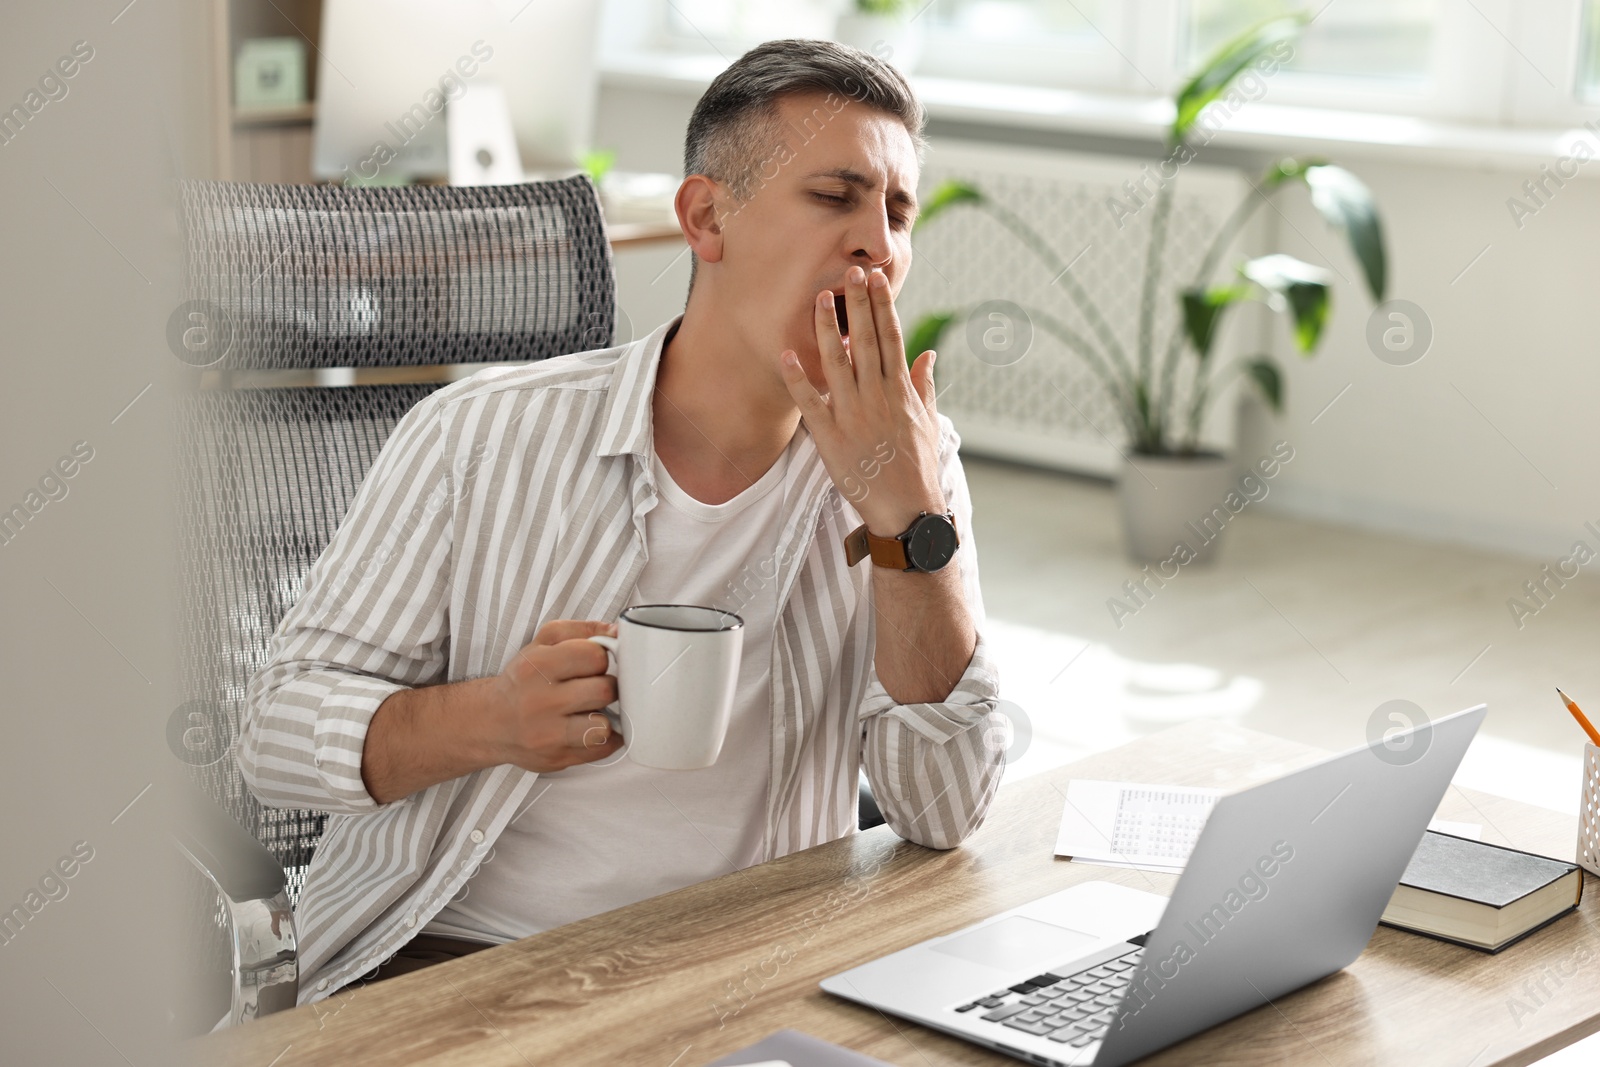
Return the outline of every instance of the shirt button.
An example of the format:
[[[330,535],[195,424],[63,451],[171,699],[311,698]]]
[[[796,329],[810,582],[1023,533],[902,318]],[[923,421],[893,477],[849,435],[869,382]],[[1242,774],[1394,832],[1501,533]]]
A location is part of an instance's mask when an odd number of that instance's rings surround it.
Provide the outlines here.
[[[405,923],[407,927],[415,927],[418,917],[416,912],[413,912],[406,917]]]
[[[484,839],[484,834],[481,830],[475,829],[469,834],[470,840],[474,843],[481,843]]]
[[[328,979],[323,979],[318,983],[317,988],[318,991],[325,991],[330,984]]]

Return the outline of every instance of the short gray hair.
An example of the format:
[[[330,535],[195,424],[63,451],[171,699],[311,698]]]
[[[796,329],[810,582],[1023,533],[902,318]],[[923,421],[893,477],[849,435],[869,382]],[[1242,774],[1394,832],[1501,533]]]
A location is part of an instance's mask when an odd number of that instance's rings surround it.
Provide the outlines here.
[[[755,194],[759,169],[770,160],[782,140],[778,106],[779,97],[802,93],[830,93],[884,112],[900,120],[910,135],[920,164],[927,150],[925,109],[901,73],[884,60],[865,51],[826,40],[784,39],[762,43],[744,54],[715,78],[695,107],[688,126],[685,145],[684,175],[702,174],[725,184],[736,199],[743,202]]]

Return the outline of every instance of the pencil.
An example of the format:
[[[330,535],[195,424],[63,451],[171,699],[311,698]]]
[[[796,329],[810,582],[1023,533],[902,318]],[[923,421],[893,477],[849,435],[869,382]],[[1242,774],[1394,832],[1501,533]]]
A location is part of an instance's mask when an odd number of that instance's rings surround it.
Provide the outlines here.
[[[1556,691],[1574,718],[1596,746],[1600,746],[1600,734],[1576,704],[1561,691],[1558,686]]]

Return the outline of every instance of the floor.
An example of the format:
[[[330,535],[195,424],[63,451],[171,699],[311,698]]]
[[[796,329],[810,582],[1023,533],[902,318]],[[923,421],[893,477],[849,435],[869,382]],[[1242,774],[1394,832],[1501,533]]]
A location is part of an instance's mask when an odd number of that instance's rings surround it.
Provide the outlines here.
[[[1031,723],[1033,739],[1015,744],[1009,774],[1026,775],[1194,717],[1219,716],[1247,727],[1335,750],[1350,747],[1391,724],[1385,702],[1402,699],[1435,716],[1485,702],[1491,709],[1456,782],[1572,814],[1577,813],[1583,736],[1555,696],[1555,686],[1600,713],[1600,581],[1582,573],[1518,626],[1506,602],[1539,574],[1541,562],[1293,519],[1248,508],[1230,524],[1214,566],[1188,565],[1160,586],[1122,553],[1114,490],[1103,482],[966,456],[989,639],[997,650],[1003,693]],[[1146,580],[1136,600],[1124,588],[1134,580]]]
[[[1229,526],[1217,560],[1211,568],[1181,567],[1177,576],[1132,598],[1123,584],[1145,576],[1122,552],[1114,488],[1100,482],[965,455],[987,621],[984,632],[998,659],[1004,697],[1023,726],[1012,746],[1007,777],[1030,775],[1188,719],[1208,716],[1333,750],[1353,747],[1390,724],[1386,702],[1405,699],[1432,716],[1486,702],[1491,710],[1456,778],[1456,783],[1576,815],[1584,738],[1555,696],[1557,684],[1591,712],[1600,712],[1600,582],[1585,574],[1555,592],[1534,616],[1515,619],[1507,604],[1546,563],[1309,522],[1246,508]],[[1540,1061],[1539,1067],[1571,1067],[1600,1061],[1600,1034]]]

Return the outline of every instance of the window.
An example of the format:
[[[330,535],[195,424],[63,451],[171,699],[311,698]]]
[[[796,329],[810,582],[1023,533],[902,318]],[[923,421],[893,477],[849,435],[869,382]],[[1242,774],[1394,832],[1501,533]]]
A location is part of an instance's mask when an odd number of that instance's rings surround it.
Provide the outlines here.
[[[924,40],[918,71],[929,75],[980,81],[1005,71],[1005,79],[1020,84],[1130,92],[1159,90],[1159,74],[1153,79],[1142,73],[1149,61],[1135,57],[1139,0],[932,0],[921,17]]]
[[[691,46],[715,47],[729,44],[740,51],[760,41],[793,36],[832,37],[835,18],[829,5],[812,0],[775,3],[770,0],[663,0],[666,11],[665,23],[668,34]]]
[[[1059,40],[1095,35],[1094,26],[1104,17],[1101,0],[935,0],[927,14],[930,25],[958,32],[972,39],[1015,43],[1024,41]]]
[[[1295,45],[1295,59],[1271,83],[1263,105],[1383,113],[1483,127],[1510,126],[1569,129],[1600,117],[1600,0],[914,0],[921,39],[914,72],[921,77],[1059,88],[1145,101],[1168,96],[1223,42],[1266,19],[1298,10],[1314,17]],[[614,24],[640,48],[729,59],[761,40],[787,36],[833,37],[837,15],[853,0],[606,0],[608,6],[633,12]]]
[[[1012,43],[1068,38],[1096,33],[1092,26],[1101,16],[1105,0],[934,0],[919,17],[927,27],[954,30],[971,39]],[[834,6],[816,3],[775,3],[770,0],[666,0],[668,32],[681,36],[750,43],[771,38],[811,32],[829,33],[834,16]]]
[[[1579,65],[1577,92],[1580,99],[1588,103],[1600,103],[1600,0],[1585,0],[1583,16],[1582,41]]]
[[[1438,0],[1322,0],[1314,5],[1287,0],[1190,0],[1188,61],[1191,67],[1203,62],[1213,50],[1237,34],[1266,19],[1299,11],[1314,13],[1315,17],[1296,45],[1296,57],[1289,69],[1316,74],[1373,78],[1423,80],[1431,75],[1435,25],[1438,14]]]

